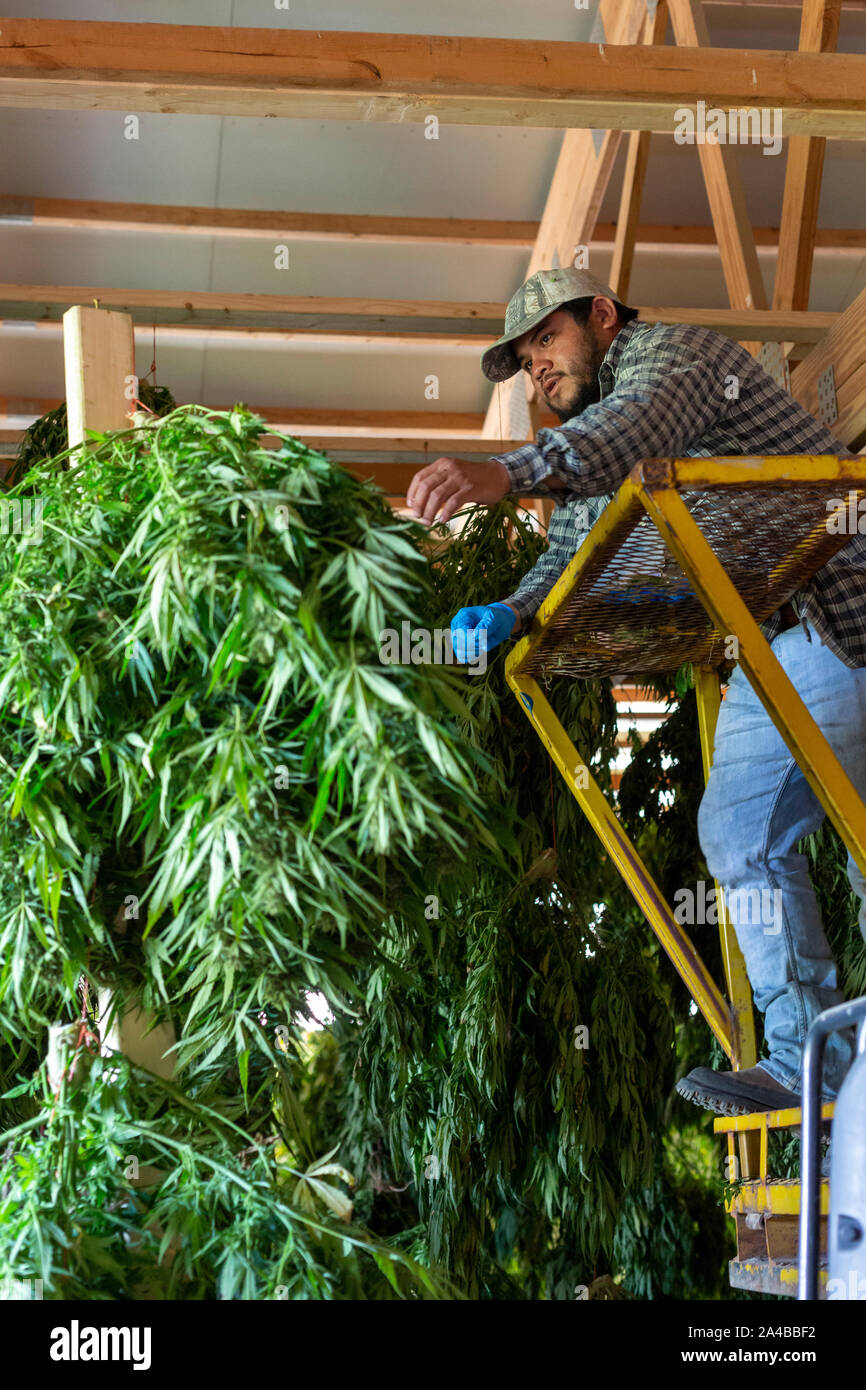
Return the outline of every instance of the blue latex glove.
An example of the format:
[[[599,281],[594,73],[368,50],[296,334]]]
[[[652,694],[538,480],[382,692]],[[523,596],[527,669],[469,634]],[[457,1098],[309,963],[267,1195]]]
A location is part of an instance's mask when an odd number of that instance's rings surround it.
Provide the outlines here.
[[[461,608],[451,621],[451,637],[455,660],[464,663],[476,661],[482,649],[479,633],[486,632],[486,651],[490,650],[510,635],[517,621],[515,613],[505,604],[495,603],[488,605]]]

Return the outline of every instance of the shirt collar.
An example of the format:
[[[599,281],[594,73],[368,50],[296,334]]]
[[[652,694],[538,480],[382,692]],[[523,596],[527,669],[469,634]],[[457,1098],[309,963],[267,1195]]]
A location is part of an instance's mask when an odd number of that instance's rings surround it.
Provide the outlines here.
[[[625,324],[617,333],[612,341],[604,358],[600,372],[607,366],[613,374],[620,358],[634,329],[638,324],[638,320],[634,319]]]

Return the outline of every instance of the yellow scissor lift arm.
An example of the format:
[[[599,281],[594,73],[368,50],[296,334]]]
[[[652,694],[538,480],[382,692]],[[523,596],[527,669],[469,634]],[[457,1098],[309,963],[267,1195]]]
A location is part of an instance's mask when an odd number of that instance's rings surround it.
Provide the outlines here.
[[[716,883],[726,994],[716,984],[545,696],[541,685],[557,677],[587,678],[694,665],[704,776],[708,778],[720,698],[719,669],[735,636],[740,665],[854,858],[866,875],[866,807],[758,627],[852,538],[850,532],[828,526],[830,514],[866,494],[866,459],[830,456],[738,457],[647,460],[635,467],[547,596],[529,630],[508,656],[505,675],[525,712],[735,1069],[755,1065],[757,1056],[751,993],[740,948]],[[737,1224],[738,1256],[731,1264],[731,1283],[758,1291],[795,1293],[799,1181],[772,1180],[767,1173],[767,1132],[800,1125],[800,1109],[716,1119],[715,1131],[726,1134],[731,1159],[738,1143],[742,1186],[728,1207]],[[832,1118],[833,1106],[824,1106],[823,1118]],[[825,1182],[821,1210],[828,1210]]]

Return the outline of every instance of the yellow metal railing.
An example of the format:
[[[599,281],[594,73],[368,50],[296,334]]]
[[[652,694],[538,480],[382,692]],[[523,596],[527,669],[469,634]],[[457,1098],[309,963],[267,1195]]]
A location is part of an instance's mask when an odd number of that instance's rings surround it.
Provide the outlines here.
[[[803,1120],[800,1108],[729,1117],[715,1117],[714,1133],[726,1135],[728,1156],[727,1172],[729,1177],[742,1176],[745,1181],[735,1183],[726,1199],[726,1208],[735,1225],[737,1256],[728,1266],[733,1287],[796,1296],[799,1270],[799,1217],[801,1201],[800,1178],[780,1179],[771,1176],[768,1169],[769,1138],[770,1132],[798,1128]],[[829,1206],[829,1182],[825,1176],[819,1186],[819,1249],[826,1255]],[[833,1120],[835,1104],[825,1103],[821,1108],[821,1119],[827,1125]],[[827,1270],[823,1266],[819,1271],[819,1286],[826,1290]],[[735,1140],[739,1145],[740,1169],[735,1164]],[[751,1162],[751,1169],[743,1163],[744,1150]]]
[[[650,518],[676,566],[663,564],[658,594],[671,585],[671,570],[687,580],[704,613],[695,625],[696,603],[680,629],[670,618],[672,607],[658,604],[655,611],[681,661],[696,653],[696,691],[704,773],[708,777],[720,697],[718,669],[725,634],[736,634],[739,664],[860,868],[866,873],[866,806],[774,654],[758,626],[852,537],[834,533],[826,522],[833,509],[830,493],[845,488],[866,495],[866,460],[812,457],[646,460],[634,468],[545,599],[527,635],[517,643],[506,661],[506,677],[524,710],[735,1069],[754,1065],[757,1057],[751,994],[742,955],[718,885],[717,898],[727,997],[722,994],[546,698],[538,679],[626,670],[611,639],[617,616],[635,611],[605,597],[605,576],[618,579],[617,558],[631,544],[631,557],[649,555],[646,538],[635,548],[634,538],[642,518]],[[750,608],[690,510],[689,499],[703,517],[716,515],[716,535],[725,536],[725,507],[747,495],[749,502],[731,522],[730,567],[746,577]],[[740,1128],[744,1172],[754,1171],[756,1154],[747,1141],[755,1136]],[[783,510],[775,519],[775,539],[770,545],[761,529],[775,507],[774,496]],[[763,571],[758,573],[748,556],[767,549]],[[652,596],[642,611],[652,613]]]

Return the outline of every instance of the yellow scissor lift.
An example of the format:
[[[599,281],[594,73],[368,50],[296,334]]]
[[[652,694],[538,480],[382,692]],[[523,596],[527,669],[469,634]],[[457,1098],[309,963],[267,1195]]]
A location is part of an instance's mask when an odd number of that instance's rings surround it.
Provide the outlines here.
[[[545,599],[531,627],[507,658],[506,675],[524,710],[735,1069],[758,1062],[751,993],[740,948],[716,883],[727,998],[716,984],[546,698],[542,686],[557,677],[584,678],[669,670],[693,662],[704,773],[708,778],[721,693],[718,670],[737,638],[739,663],[861,870],[866,874],[866,807],[758,627],[853,537],[845,525],[866,492],[866,459],[829,456],[739,457],[648,460],[635,467]],[[736,1222],[737,1257],[729,1266],[732,1286],[770,1293],[796,1294],[800,1181],[771,1179],[767,1171],[768,1131],[798,1127],[800,1108],[715,1120],[715,1132],[726,1135],[730,1159],[737,1157],[742,1186],[727,1207]],[[826,1251],[827,1180],[821,1190],[821,1250]],[[823,1106],[822,1119],[832,1119],[833,1105]]]

